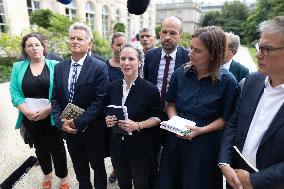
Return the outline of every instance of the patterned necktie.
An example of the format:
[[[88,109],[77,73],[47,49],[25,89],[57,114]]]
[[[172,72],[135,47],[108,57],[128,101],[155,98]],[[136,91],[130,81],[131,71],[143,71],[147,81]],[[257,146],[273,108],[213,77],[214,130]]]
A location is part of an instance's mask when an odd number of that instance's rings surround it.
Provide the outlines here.
[[[69,92],[69,97],[68,101],[71,103],[73,102],[73,98],[74,94],[75,86],[77,79],[77,67],[80,65],[77,63],[73,63],[72,65],[73,69],[72,74],[70,87]]]
[[[165,97],[167,88],[168,80],[168,75],[170,62],[172,58],[170,57],[172,56],[167,55],[165,56],[166,62],[164,71],[163,80],[161,91],[161,96],[160,101],[161,99],[161,104],[164,105]]]

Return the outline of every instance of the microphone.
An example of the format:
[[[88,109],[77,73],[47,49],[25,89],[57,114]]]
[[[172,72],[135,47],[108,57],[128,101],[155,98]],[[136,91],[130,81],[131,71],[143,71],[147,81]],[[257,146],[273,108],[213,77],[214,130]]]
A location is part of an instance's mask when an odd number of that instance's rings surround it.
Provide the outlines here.
[[[150,1],[151,0],[128,0],[127,3],[128,12],[131,14],[140,15],[144,13],[147,9],[149,5]]]
[[[20,180],[35,164],[37,162],[37,158],[33,156],[31,156],[18,168],[0,185],[0,189],[12,189],[16,182]]]
[[[66,5],[70,3],[71,3],[72,0],[56,0],[59,2]]]

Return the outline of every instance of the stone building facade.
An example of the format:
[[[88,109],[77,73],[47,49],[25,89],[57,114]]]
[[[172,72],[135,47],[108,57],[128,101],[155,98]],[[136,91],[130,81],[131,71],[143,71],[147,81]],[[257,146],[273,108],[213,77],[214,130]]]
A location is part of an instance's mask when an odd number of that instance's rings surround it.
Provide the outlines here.
[[[71,4],[65,5],[60,3],[55,0],[0,0],[0,32],[7,32],[11,34],[19,34],[31,27],[30,26],[29,15],[33,12],[40,9],[49,9],[55,13],[66,15],[71,20],[76,18],[83,22],[87,23],[92,29],[97,31],[107,38],[109,38],[113,32],[114,23],[121,22],[125,24],[128,37],[132,37],[138,32],[140,28],[145,27],[155,28],[156,15],[155,4],[152,0],[146,12],[140,16],[129,14],[127,10],[127,0],[113,0],[109,1],[103,0],[72,0]]]
[[[157,4],[156,7],[156,23],[157,25],[161,25],[161,23],[165,17],[171,16],[175,16],[179,17],[182,21],[183,25],[183,32],[187,32],[188,33],[193,34],[196,29],[198,28],[201,16],[201,9],[198,3],[193,2],[195,1],[189,0],[184,0],[183,2],[177,1],[179,2],[175,2],[175,0],[171,0],[173,1],[171,3],[167,3]]]

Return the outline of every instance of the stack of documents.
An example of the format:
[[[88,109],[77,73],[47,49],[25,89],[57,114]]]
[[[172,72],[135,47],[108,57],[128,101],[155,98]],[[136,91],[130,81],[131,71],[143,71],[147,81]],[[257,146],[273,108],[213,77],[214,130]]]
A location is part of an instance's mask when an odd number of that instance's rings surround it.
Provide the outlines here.
[[[190,134],[191,130],[185,127],[187,125],[195,126],[196,124],[195,122],[182,118],[178,116],[173,116],[170,120],[161,122],[160,128],[163,129],[167,130],[176,134],[181,135],[179,136],[184,136]]]

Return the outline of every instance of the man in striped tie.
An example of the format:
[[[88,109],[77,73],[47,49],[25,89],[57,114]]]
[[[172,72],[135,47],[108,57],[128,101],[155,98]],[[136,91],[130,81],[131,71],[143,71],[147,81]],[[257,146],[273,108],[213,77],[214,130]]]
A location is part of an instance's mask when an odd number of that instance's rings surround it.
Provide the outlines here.
[[[90,164],[94,172],[94,184],[96,189],[106,189],[107,185],[107,178],[105,169],[104,160],[107,150],[107,146],[106,127],[99,121],[104,119],[102,114],[104,105],[103,101],[106,94],[108,83],[108,71],[105,63],[95,58],[91,57],[88,53],[92,39],[92,34],[90,28],[84,24],[80,23],[73,23],[69,29],[69,46],[71,53],[71,57],[57,64],[55,68],[55,74],[52,102],[52,112],[56,122],[56,126],[65,132],[67,145],[73,164],[77,179],[79,183],[79,189],[91,189],[92,185],[90,181]],[[70,120],[62,120],[59,118],[62,112],[69,102],[84,109],[84,113],[78,117]]]

